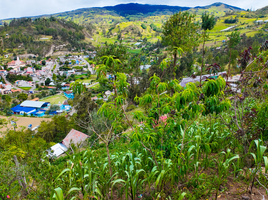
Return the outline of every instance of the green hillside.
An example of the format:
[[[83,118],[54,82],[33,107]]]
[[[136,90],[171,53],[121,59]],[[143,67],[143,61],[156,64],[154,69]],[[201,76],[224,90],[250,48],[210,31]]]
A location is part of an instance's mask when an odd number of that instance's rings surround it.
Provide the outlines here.
[[[255,12],[260,15],[263,15],[268,14],[268,6],[267,6],[265,7],[264,7],[260,9],[259,9]]]

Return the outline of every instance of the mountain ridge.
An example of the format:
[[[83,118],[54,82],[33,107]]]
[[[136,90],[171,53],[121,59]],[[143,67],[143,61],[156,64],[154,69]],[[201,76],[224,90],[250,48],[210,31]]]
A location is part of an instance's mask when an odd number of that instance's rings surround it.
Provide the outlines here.
[[[231,10],[244,10],[244,9],[226,4],[221,2],[216,2],[214,3],[206,6],[186,7],[180,6],[160,5],[144,4],[134,3],[118,4],[113,6],[95,7],[82,8],[51,14],[45,14],[33,16],[26,16],[17,18],[17,19],[22,18],[38,18],[52,16],[58,16],[62,17],[63,16],[67,16],[72,13],[86,12],[93,11],[98,11],[109,12],[109,14],[125,17],[129,15],[135,15],[139,13],[144,14],[152,13],[157,12],[168,12],[172,13],[193,9],[206,9],[215,6],[217,7],[223,5],[227,8]],[[0,21],[11,20],[15,18],[7,18],[5,19],[0,19]]]

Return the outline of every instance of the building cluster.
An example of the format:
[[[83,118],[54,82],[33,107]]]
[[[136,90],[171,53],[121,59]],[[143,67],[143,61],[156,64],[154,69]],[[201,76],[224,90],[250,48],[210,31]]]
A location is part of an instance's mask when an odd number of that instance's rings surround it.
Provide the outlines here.
[[[21,92],[21,90],[19,89],[14,89],[11,84],[5,84],[2,82],[0,82],[0,94],[3,95],[17,92]]]
[[[13,69],[10,71],[15,72],[19,72],[21,71],[21,67],[25,67],[26,65],[26,63],[22,61],[19,60],[19,57],[17,57],[17,60],[14,60],[10,62],[7,64],[8,68],[9,68]]]

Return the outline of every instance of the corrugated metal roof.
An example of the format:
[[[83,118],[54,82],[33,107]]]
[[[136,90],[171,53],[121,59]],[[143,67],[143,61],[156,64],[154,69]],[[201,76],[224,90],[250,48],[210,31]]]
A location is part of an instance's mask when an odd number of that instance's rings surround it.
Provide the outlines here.
[[[183,78],[181,82],[180,81],[180,85],[183,87],[186,87],[186,84],[190,82],[195,83],[195,82],[199,82],[200,80],[200,76],[196,76],[195,78],[187,77],[188,78]],[[215,76],[212,74],[204,74],[206,75],[202,75],[201,80],[207,80],[205,79],[211,76]],[[218,75],[221,75],[226,73],[226,71],[222,71],[224,72],[219,72]]]
[[[86,140],[89,136],[79,131],[72,129],[64,139],[62,142],[67,148],[69,148],[71,143],[75,144],[76,145],[77,145],[81,143]]]
[[[35,110],[35,108],[23,107],[22,107],[19,105],[16,106],[10,109],[14,112],[17,112],[18,113],[22,111],[26,113],[27,113],[31,112]]]
[[[27,100],[23,102],[19,105],[22,107],[28,107],[37,108],[41,108],[42,106],[46,106],[44,105],[49,103],[47,102],[37,101],[33,101]]]
[[[48,156],[52,157],[56,156],[57,157],[66,152],[68,149],[65,145],[61,143],[57,143],[57,144],[51,147],[48,151]]]

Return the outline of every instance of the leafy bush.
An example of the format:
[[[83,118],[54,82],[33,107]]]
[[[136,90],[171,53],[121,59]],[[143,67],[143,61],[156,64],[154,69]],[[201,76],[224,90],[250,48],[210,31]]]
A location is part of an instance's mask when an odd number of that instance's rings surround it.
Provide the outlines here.
[[[142,26],[141,27],[144,29],[148,28],[147,27],[144,23],[140,25]]]

